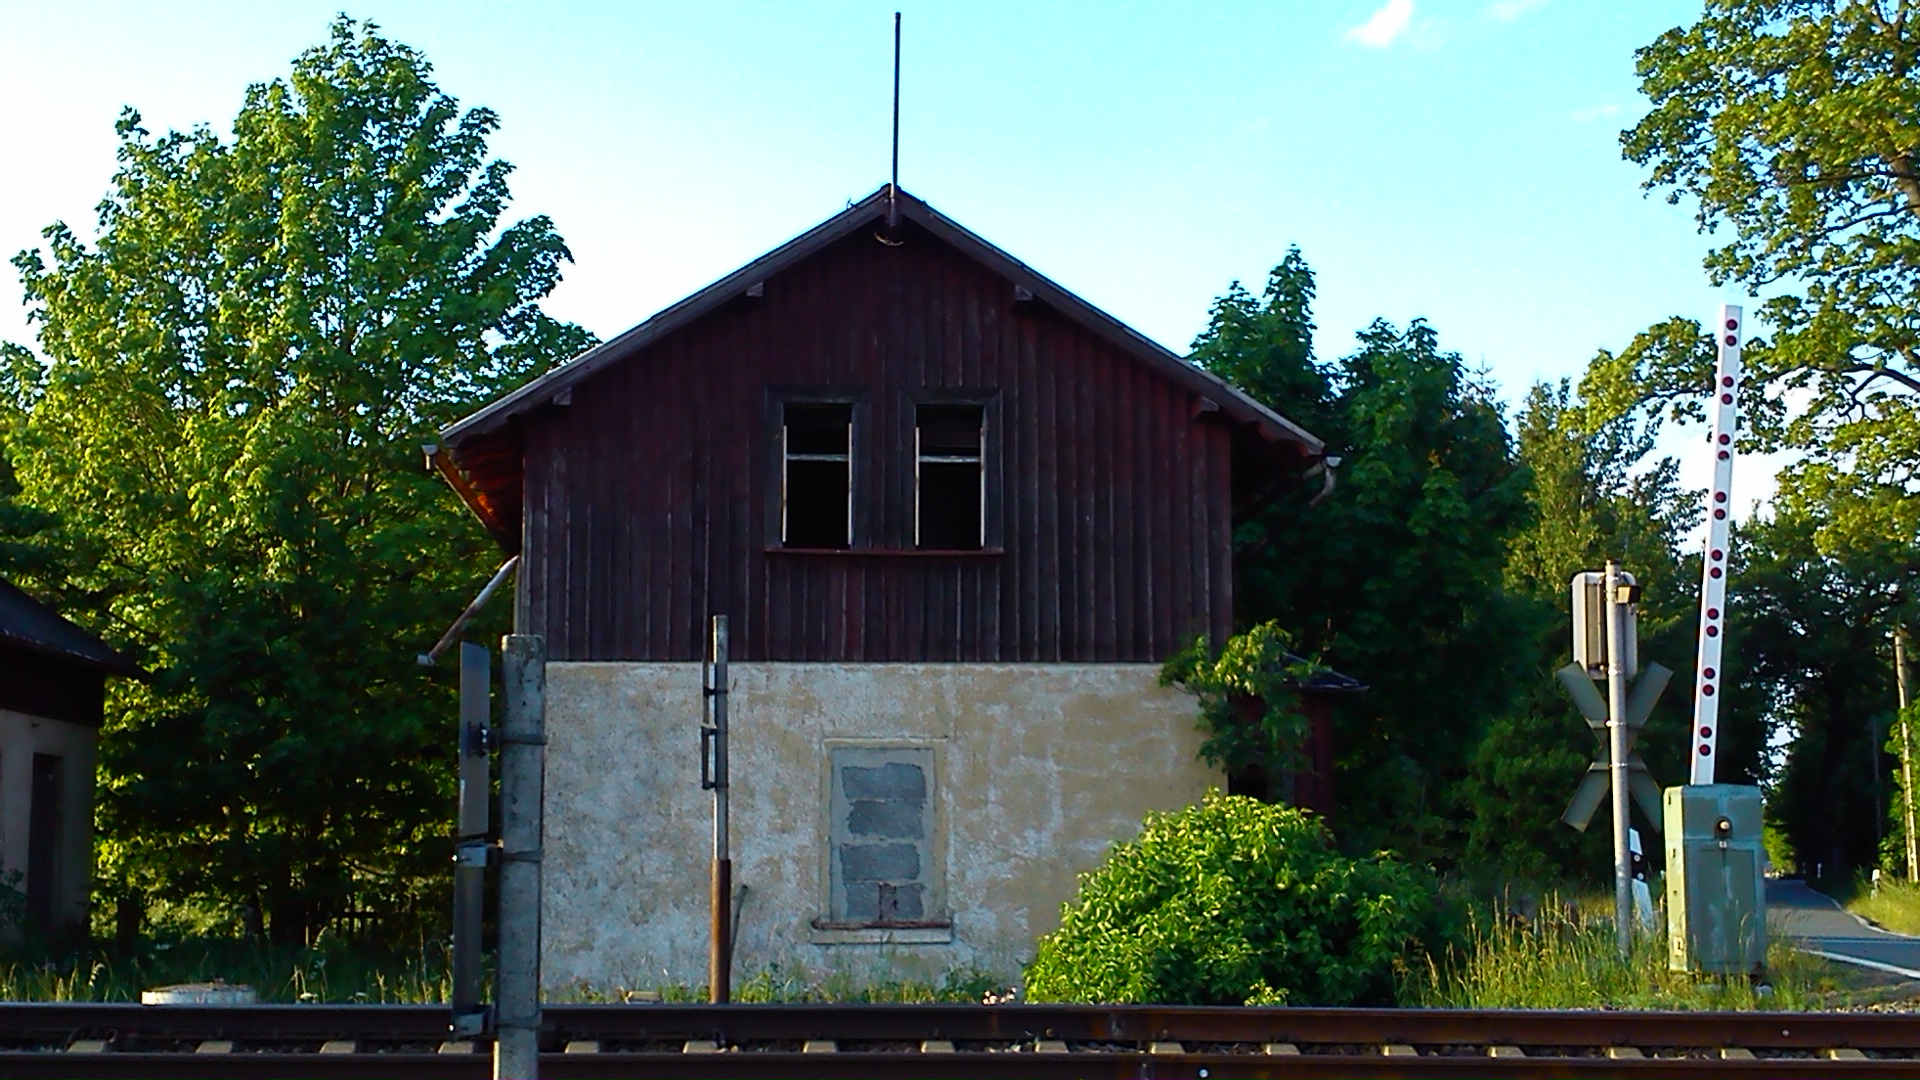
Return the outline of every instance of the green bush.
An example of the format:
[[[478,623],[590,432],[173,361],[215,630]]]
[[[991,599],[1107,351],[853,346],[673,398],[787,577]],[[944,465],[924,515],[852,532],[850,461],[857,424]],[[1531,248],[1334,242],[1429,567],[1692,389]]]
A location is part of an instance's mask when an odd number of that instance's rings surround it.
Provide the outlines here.
[[[1025,974],[1027,1000],[1109,1003],[1340,1005],[1391,1003],[1427,973],[1426,952],[1446,944],[1442,906],[1432,876],[1383,854],[1356,860],[1339,855],[1325,826],[1307,811],[1211,792],[1200,806],[1149,816],[1137,840],[1116,845],[1104,867],[1082,876],[1078,898],[1064,909],[1061,928],[1039,940],[1036,958]]]

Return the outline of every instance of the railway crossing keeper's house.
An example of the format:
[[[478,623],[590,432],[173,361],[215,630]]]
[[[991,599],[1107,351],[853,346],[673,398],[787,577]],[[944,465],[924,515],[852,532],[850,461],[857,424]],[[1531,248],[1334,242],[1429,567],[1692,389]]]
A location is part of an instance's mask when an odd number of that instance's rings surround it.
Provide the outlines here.
[[[735,982],[761,969],[913,979],[969,967],[1012,978],[1085,873],[1150,810],[1187,805],[1224,777],[1200,763],[1192,699],[1156,683],[1160,661],[1201,634],[1219,643],[1232,631],[1232,519],[1236,508],[1304,478],[1322,453],[1316,437],[1113,319],[911,196],[881,190],[768,255],[444,430],[437,463],[504,548],[520,554],[516,626],[548,643],[543,977],[549,987],[705,981],[710,802],[700,786],[701,665],[710,614],[730,616]]]

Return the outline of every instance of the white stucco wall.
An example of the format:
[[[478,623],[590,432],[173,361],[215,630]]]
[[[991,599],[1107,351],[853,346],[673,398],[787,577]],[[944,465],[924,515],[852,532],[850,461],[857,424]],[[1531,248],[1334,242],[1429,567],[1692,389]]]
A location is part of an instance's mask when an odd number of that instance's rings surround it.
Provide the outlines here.
[[[29,854],[32,762],[36,753],[61,757],[64,774],[60,840],[53,900],[56,916],[73,925],[85,927],[92,881],[93,794],[97,732],[92,726],[0,709],[0,873],[23,875],[17,885],[24,890]]]
[[[734,966],[735,983],[776,963],[784,973],[937,981],[946,971],[972,966],[1014,981],[1037,936],[1055,927],[1080,873],[1099,865],[1112,841],[1133,836],[1147,810],[1186,806],[1225,778],[1199,763],[1193,699],[1158,685],[1155,665],[860,664],[735,663],[731,667],[731,830],[735,885],[742,888]],[[542,982],[552,991],[583,985],[605,990],[706,981],[711,795],[700,789],[701,670],[699,664],[555,663],[548,666]],[[934,795],[951,931],[823,932],[812,927],[827,909],[828,746],[842,740],[894,740],[934,748],[937,776]],[[846,943],[849,936],[892,941]]]

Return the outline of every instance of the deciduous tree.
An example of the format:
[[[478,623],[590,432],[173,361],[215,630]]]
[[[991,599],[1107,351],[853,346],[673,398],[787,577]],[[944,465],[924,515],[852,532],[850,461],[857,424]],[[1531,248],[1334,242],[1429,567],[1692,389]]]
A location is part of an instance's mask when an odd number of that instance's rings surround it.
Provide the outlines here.
[[[88,601],[95,627],[139,658],[154,677],[116,692],[102,740],[103,869],[122,893],[223,903],[260,913],[273,936],[298,939],[346,908],[404,910],[435,884],[451,797],[449,688],[413,663],[491,566],[490,544],[420,466],[419,447],[441,423],[590,343],[589,335],[540,311],[569,253],[546,217],[503,225],[509,165],[486,155],[498,118],[439,91],[422,54],[342,17],[327,43],[301,54],[288,77],[250,87],[229,138],[204,127],[153,137],[130,108],[119,121],[119,164],[91,245],[62,223],[46,229],[47,246],[16,257],[38,338],[38,357],[13,349],[3,377],[16,495],[5,503],[55,520],[64,558],[35,562],[6,546],[7,569],[42,591]]]
[[[1335,829],[1357,851],[1389,846],[1423,860],[1451,861],[1458,853],[1460,780],[1488,719],[1506,710],[1517,686],[1516,609],[1500,584],[1508,540],[1527,518],[1527,477],[1517,464],[1492,389],[1472,377],[1458,354],[1442,350],[1435,330],[1420,320],[1401,330],[1379,320],[1358,334],[1355,351],[1334,364],[1317,362],[1311,346],[1313,277],[1296,250],[1275,269],[1259,302],[1237,286],[1215,303],[1209,327],[1194,344],[1192,361],[1226,376],[1267,404],[1305,423],[1343,458],[1334,490],[1315,506],[1317,484],[1284,494],[1236,524],[1236,614],[1245,626],[1273,619],[1296,635],[1299,651],[1372,686],[1364,698],[1341,710],[1337,724],[1339,805]]]

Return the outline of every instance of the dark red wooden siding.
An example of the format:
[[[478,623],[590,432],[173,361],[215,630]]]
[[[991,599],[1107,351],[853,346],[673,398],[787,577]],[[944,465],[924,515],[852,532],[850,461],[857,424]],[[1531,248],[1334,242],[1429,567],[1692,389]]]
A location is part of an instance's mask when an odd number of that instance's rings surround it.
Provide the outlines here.
[[[907,226],[897,248],[861,233],[766,281],[763,297],[741,297],[576,386],[569,405],[542,410],[527,421],[519,625],[547,638],[550,657],[563,660],[694,660],[702,654],[707,615],[729,614],[734,658],[809,661],[1159,661],[1200,633],[1220,640],[1231,630],[1230,429],[1162,375],[1044,306],[1016,300],[1012,284],[928,234]],[[784,393],[843,392],[854,398],[855,551],[829,554],[778,551],[778,403]],[[948,555],[912,554],[913,402],[956,394],[988,396],[989,552]]]

